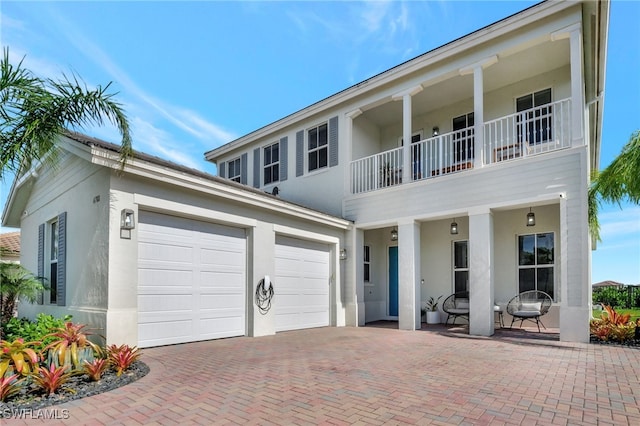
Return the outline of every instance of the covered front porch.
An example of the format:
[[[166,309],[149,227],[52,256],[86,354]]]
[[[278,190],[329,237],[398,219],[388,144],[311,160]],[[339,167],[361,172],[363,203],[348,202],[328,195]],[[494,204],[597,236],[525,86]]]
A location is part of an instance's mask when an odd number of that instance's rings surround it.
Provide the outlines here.
[[[566,280],[564,255],[562,216],[563,203],[559,200],[550,201],[530,206],[512,205],[480,211],[459,212],[455,217],[435,217],[389,224],[355,231],[356,239],[361,241],[362,252],[355,247],[355,257],[364,261],[356,263],[356,270],[363,270],[356,287],[358,326],[377,321],[394,321],[402,330],[420,330],[423,325],[421,307],[428,298],[441,296],[439,307],[441,324],[446,321],[447,315],[442,310],[442,301],[452,293],[467,290],[469,294],[469,321],[456,319],[456,325],[467,327],[470,335],[491,336],[499,326],[493,309],[496,304],[504,306],[512,297],[525,290],[540,289],[550,294],[554,302],[548,314],[543,317],[543,324],[550,329],[561,329],[560,312],[566,297]],[[532,211],[535,216],[535,226],[527,226],[527,215]],[[457,233],[451,233],[454,222]],[[508,327],[512,318],[506,317]]]

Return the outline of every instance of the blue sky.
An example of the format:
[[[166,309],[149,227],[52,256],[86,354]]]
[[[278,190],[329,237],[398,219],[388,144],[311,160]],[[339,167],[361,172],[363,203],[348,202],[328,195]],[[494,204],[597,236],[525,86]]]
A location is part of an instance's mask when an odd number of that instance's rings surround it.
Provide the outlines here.
[[[202,153],[254,130],[420,54],[519,11],[537,2],[525,1],[468,2],[456,1],[292,2],[23,2],[4,1],[0,2],[0,36],[2,46],[9,46],[13,63],[26,56],[24,65],[43,77],[54,77],[75,72],[90,86],[111,82],[132,123],[135,149],[215,174],[215,166],[204,161]],[[609,164],[636,129],[640,129],[640,26],[640,1],[613,1],[611,8],[601,166]],[[640,207],[625,204],[621,210],[618,206],[605,206],[600,217],[603,241],[593,253],[592,280],[596,282],[609,279],[629,284],[640,284]],[[115,128],[108,126],[84,131],[112,142],[120,141]],[[0,187],[3,209],[11,182],[6,180]]]

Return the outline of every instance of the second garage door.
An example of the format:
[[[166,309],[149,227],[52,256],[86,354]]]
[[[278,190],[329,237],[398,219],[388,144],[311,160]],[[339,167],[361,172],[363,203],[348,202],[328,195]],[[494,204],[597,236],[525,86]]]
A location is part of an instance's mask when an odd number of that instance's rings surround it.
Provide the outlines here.
[[[138,236],[138,346],[145,347],[245,335],[246,242],[245,231],[241,229],[157,213],[140,211]]]
[[[328,326],[329,321],[330,275],[329,249],[328,245],[279,236],[276,241],[275,254],[274,306],[275,312],[275,331],[281,331]]]

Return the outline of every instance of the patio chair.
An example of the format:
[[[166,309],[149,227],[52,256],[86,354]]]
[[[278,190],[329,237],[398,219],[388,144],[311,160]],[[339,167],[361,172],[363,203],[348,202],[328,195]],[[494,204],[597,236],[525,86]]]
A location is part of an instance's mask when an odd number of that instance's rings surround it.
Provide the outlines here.
[[[447,297],[443,303],[442,308],[444,312],[448,314],[445,324],[448,324],[449,317],[453,317],[452,324],[455,324],[456,317],[462,317],[467,319],[467,323],[469,320],[469,296],[468,292],[458,292],[460,293],[455,293]]]
[[[511,299],[507,305],[507,313],[512,316],[511,329],[516,319],[521,321],[520,328],[525,320],[535,322],[540,333],[540,324],[545,329],[544,324],[540,321],[540,317],[544,316],[549,310],[552,304],[552,299],[546,292],[535,290],[529,290],[521,293]]]

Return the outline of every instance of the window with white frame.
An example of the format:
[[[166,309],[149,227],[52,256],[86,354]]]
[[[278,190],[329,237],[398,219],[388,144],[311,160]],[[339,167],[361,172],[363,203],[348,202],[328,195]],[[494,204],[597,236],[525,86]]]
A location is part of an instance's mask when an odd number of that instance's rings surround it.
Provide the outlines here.
[[[241,182],[241,161],[240,157],[235,159],[228,162],[228,171],[227,175],[228,179],[229,179],[236,182]]]
[[[552,99],[551,89],[548,88],[516,99],[516,111],[521,114],[517,114],[517,129],[519,142],[527,141],[530,145],[543,143],[552,140],[552,110],[551,106],[543,106],[551,103]]]
[[[307,144],[308,148],[307,152],[308,156],[308,171],[312,171],[327,167],[328,163],[328,130],[326,123],[310,129],[306,132],[308,137]]]
[[[48,273],[46,276],[50,288],[49,293],[49,303],[53,304],[57,304],[57,290],[58,284],[57,280],[58,276],[58,253],[59,235],[58,220],[49,223],[49,233],[48,231],[49,240]]]
[[[279,170],[280,164],[279,143],[277,142],[273,144],[268,146],[263,149],[264,166],[263,171],[263,182],[265,185],[279,181]]]
[[[555,249],[554,244],[554,233],[549,232],[547,233],[542,233],[522,235],[518,235],[518,272],[519,292],[531,290],[537,290],[545,292],[555,299],[554,292],[554,282],[555,258],[554,253]]]
[[[469,292],[469,275],[468,252],[468,240],[453,241],[453,269],[454,293]]]
[[[365,245],[364,248],[364,282],[368,283],[369,281],[370,283],[370,246]]]

